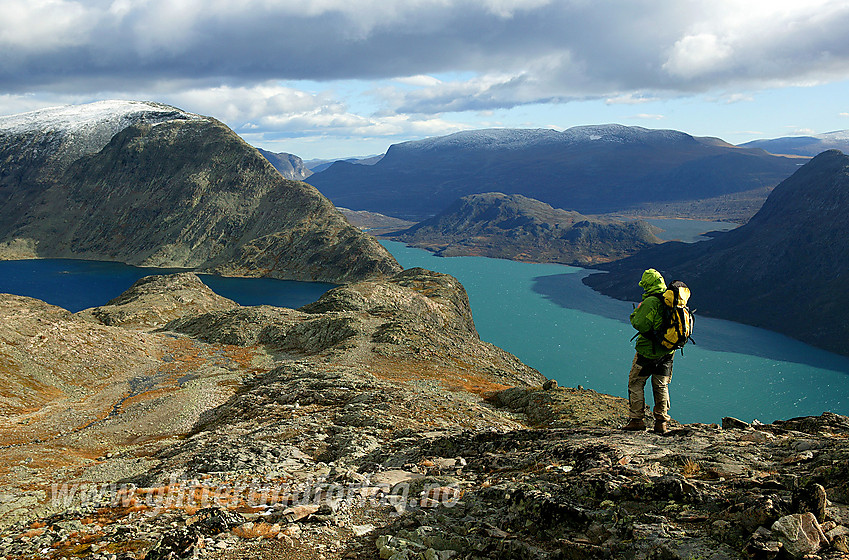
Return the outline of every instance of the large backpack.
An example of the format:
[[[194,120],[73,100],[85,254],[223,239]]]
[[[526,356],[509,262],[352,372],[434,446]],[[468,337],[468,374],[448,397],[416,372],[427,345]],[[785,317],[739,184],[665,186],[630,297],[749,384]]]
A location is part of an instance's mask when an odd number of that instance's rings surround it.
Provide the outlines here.
[[[690,297],[690,290],[683,281],[674,281],[663,294],[651,294],[661,300],[660,310],[663,318],[661,326],[652,333],[654,339],[664,347],[673,351],[679,349],[683,352],[683,348],[688,341],[694,343],[691,337],[694,325],[694,317],[687,305]]]

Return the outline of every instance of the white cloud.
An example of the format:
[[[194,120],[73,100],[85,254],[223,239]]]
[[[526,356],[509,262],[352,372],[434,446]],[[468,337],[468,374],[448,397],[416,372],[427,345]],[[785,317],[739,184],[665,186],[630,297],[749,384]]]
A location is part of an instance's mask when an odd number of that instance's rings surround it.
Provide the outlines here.
[[[689,82],[703,89],[739,84],[762,88],[789,85],[813,85],[849,76],[849,43],[842,39],[849,24],[849,5],[843,0],[813,0],[809,2],[754,0],[721,0],[711,3],[697,3],[701,9],[700,16],[683,26],[662,67],[674,79],[681,80],[681,88]]]
[[[677,41],[673,47],[669,58],[662,67],[672,75],[687,79],[719,70],[730,58],[734,49],[722,39],[710,33],[700,33],[695,35],[689,35]]]
[[[403,114],[382,114],[364,115],[351,112],[345,103],[334,97],[331,91],[312,93],[274,83],[265,83],[252,87],[221,87],[191,90],[169,96],[169,102],[189,111],[215,116],[227,123],[236,130],[261,142],[273,139],[282,135],[289,137],[307,137],[320,135],[386,137],[406,138],[446,134],[470,128],[467,125],[429,116],[414,116]]]
[[[816,131],[809,128],[789,127],[793,129],[790,135],[808,136],[816,134]]]
[[[274,150],[296,153],[295,147],[308,146],[314,152],[320,148],[315,142],[310,146],[311,139],[322,139],[330,146],[335,146],[333,139],[368,138],[375,140],[368,148],[368,152],[383,151],[392,143],[418,138],[443,135],[473,128],[471,125],[428,115],[412,115],[391,113],[364,115],[351,112],[343,101],[334,97],[331,91],[310,92],[272,82],[268,82],[249,87],[224,86],[209,88],[197,88],[158,94],[150,92],[102,92],[98,97],[120,99],[155,99],[194,113],[213,116],[224,122],[252,144]],[[70,96],[0,95],[0,115],[20,113],[52,106],[90,102],[95,99]]]
[[[532,10],[549,4],[552,0],[486,0],[484,3],[490,12],[504,18],[509,18],[514,16],[516,12]]]
[[[620,105],[618,104],[631,105],[640,104],[657,101],[658,97],[652,97],[646,96],[638,92],[629,92],[631,93],[619,94],[613,97],[609,97],[604,101],[608,105]]]
[[[750,102],[754,101],[754,97],[748,94],[740,93],[732,93],[734,94],[729,94],[724,97],[725,104],[731,104],[741,102]]]
[[[265,118],[260,129],[264,129],[262,138],[273,138],[279,134],[293,135],[301,137],[320,135],[382,137],[396,137],[404,140],[415,137],[447,134],[471,128],[467,125],[436,118],[418,118],[407,115],[397,115],[374,117],[369,117],[347,113],[335,113],[324,110],[313,111]]]
[[[102,98],[95,98],[87,96],[83,96],[55,94],[31,94],[0,94],[0,116],[28,112],[53,107],[91,102]]]
[[[436,114],[446,112],[474,111],[478,112],[511,107],[524,104],[556,101],[561,102],[568,99],[557,79],[552,80],[553,71],[548,73],[533,68],[513,73],[496,72],[477,75],[465,80],[443,81],[412,90],[384,88],[376,92],[393,105],[397,111],[404,112]],[[563,57],[559,55],[552,55],[536,62],[537,67],[543,66],[553,70],[562,64]]]
[[[280,85],[274,82],[267,82],[258,85],[237,87],[225,86],[202,89],[193,89],[169,95],[169,102],[191,111],[214,116],[238,127],[249,121],[259,126],[265,121],[279,119],[288,116],[319,111],[344,112],[343,105],[326,93],[313,94],[300,90]]]
[[[0,96],[0,115],[7,115],[27,112],[45,108],[66,103],[61,103],[51,102],[45,99],[37,98],[32,95],[18,95],[4,94]]]
[[[401,77],[395,78],[394,81],[408,86],[425,87],[431,87],[443,84],[441,80],[432,76],[422,75],[415,75],[417,76]]]
[[[576,99],[608,99],[614,104],[715,89],[754,89],[782,84],[811,84],[849,77],[849,43],[844,39],[849,25],[849,4],[844,0],[812,0],[806,3],[757,0],[691,0],[676,3],[645,0],[618,3],[615,10],[605,2],[534,0],[262,0],[119,0],[92,2],[65,0],[0,0],[0,46],[15,47],[0,49],[0,82],[10,91],[32,91],[46,86],[54,90],[77,88],[117,89],[132,81],[145,84],[178,79],[237,84],[281,80],[396,79],[400,85],[441,90],[407,98],[408,105],[427,98],[444,100],[430,104],[432,111],[465,105],[462,99],[444,99],[453,90],[459,95],[478,89],[473,105],[509,107],[517,104]],[[466,88],[434,78],[450,73],[475,75]],[[501,85],[481,89],[482,83],[499,74],[512,77]]]
[[[435,134],[457,130],[451,112],[485,113],[527,105],[592,100],[608,105],[637,105],[699,94],[713,103],[749,102],[758,90],[789,85],[811,85],[849,79],[849,3],[845,0],[709,0],[601,2],[581,0],[242,0],[0,0],[0,114],[62,102],[81,102],[107,97],[160,100],[219,118],[238,129],[259,134],[326,134]],[[359,82],[354,100],[334,84]]]
[[[88,41],[97,15],[80,3],[61,0],[0,0],[0,50],[6,50],[6,56],[0,55],[0,61],[10,55],[10,51],[18,51],[49,52],[54,50],[83,44]]]

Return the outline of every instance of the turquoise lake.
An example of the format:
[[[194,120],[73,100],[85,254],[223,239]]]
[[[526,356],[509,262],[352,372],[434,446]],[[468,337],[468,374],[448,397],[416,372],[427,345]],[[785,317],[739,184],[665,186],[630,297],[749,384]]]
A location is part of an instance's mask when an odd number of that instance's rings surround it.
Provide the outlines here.
[[[645,221],[662,229],[658,236],[661,240],[678,240],[686,242],[694,242],[709,239],[704,233],[710,231],[727,231],[736,228],[739,224],[728,222],[717,222],[671,218],[662,219],[652,218]]]
[[[581,279],[590,271],[561,265],[531,264],[477,257],[442,258],[395,242],[383,242],[405,268],[419,266],[457,276],[467,289],[480,337],[512,352],[528,364],[565,386],[577,386],[626,397],[626,377],[633,355],[632,330],[627,320],[632,304],[603,296],[582,285]],[[671,393],[673,417],[682,422],[718,422],[725,416],[765,422],[805,415],[818,415],[827,410],[849,415],[849,358],[822,351],[775,333],[735,323],[696,316],[695,345],[688,345],[683,356],[676,354]],[[176,271],[133,267],[117,263],[69,260],[0,261],[0,291],[35,297],[73,311],[107,303],[145,275]],[[262,279],[223,278],[201,274],[201,279],[218,293],[243,305],[265,304],[295,308],[316,300],[334,285]]]
[[[626,377],[634,354],[631,338],[634,332],[628,320],[633,304],[603,296],[586,287],[580,280],[591,271],[561,265],[524,263],[478,257],[437,257],[429,252],[388,241],[382,242],[405,268],[418,266],[453,275],[463,283],[469,295],[476,326],[482,339],[504,348],[561,385],[574,387],[580,385],[600,392],[627,397]],[[680,422],[719,423],[724,416],[764,422],[831,411],[849,415],[849,359],[804,344],[776,333],[723,320],[697,317],[694,338],[698,344],[687,346],[683,355],[676,353],[671,391],[671,415]],[[697,293],[692,300],[697,308]]]

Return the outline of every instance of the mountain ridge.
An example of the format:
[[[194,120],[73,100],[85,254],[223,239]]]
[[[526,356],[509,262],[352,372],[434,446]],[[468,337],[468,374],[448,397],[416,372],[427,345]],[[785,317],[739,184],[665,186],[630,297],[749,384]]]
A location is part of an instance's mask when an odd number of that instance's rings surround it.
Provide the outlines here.
[[[796,170],[798,160],[775,156],[762,150],[735,147],[713,138],[697,138],[679,131],[647,129],[620,125],[597,125],[571,128],[561,132],[550,129],[491,129],[461,132],[446,136],[391,145],[383,159],[371,166],[359,166],[338,162],[326,170],[311,176],[308,180],[338,205],[355,210],[367,210],[419,222],[438,213],[462,196],[493,191],[527,196],[559,208],[591,214],[619,211],[646,202],[701,199],[775,185]]]
[[[295,155],[284,152],[276,153],[258,148],[259,153],[263,155],[285,178],[292,180],[302,180],[312,174],[312,171],[306,167],[302,159]]]
[[[805,157],[812,157],[824,151],[831,149],[837,149],[845,153],[849,152],[849,130],[839,130],[826,133],[803,136],[795,136],[755,140],[739,145],[743,147],[754,147],[763,149],[772,153],[793,155]]]
[[[267,276],[286,279],[340,282],[400,271],[400,266],[377,241],[350,225],[329,201],[308,184],[284,179],[264,157],[218,120],[189,114],[165,105],[134,102],[104,102],[65,110],[74,126],[67,130],[57,126],[56,110],[39,113],[0,120],[0,161],[4,161],[0,183],[0,253],[6,258],[60,257],[118,261],[136,265],[193,269],[238,276]],[[80,113],[94,118],[73,120]],[[121,129],[104,143],[116,128]]]
[[[353,164],[366,165],[372,165],[382,159],[385,154],[376,154],[378,155],[362,156],[354,156],[335,159],[312,159],[304,162],[305,166],[308,167],[312,174],[325,170],[338,161],[342,161]]]

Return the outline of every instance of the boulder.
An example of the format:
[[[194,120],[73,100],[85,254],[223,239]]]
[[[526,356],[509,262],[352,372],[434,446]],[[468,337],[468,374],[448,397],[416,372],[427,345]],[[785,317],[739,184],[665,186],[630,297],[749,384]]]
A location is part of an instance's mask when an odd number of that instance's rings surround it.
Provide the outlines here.
[[[799,514],[794,514],[782,517],[773,524],[771,529],[782,543],[789,556],[793,558],[801,558],[808,554],[815,553],[829,543],[813,513],[807,512]]]

